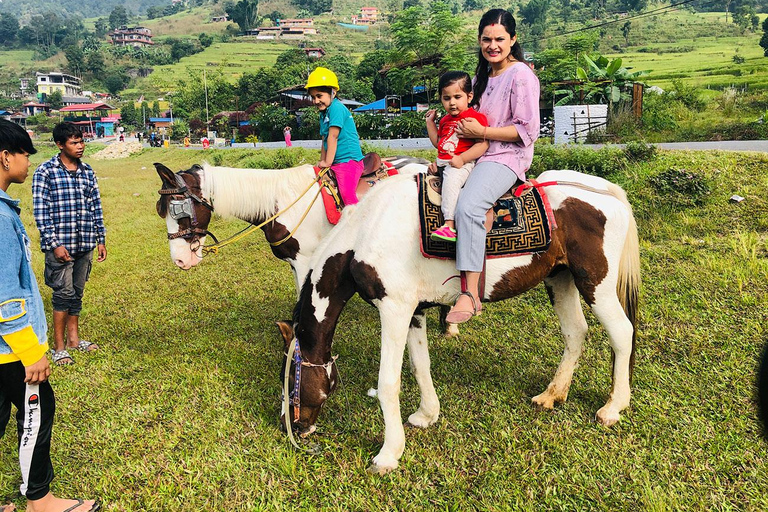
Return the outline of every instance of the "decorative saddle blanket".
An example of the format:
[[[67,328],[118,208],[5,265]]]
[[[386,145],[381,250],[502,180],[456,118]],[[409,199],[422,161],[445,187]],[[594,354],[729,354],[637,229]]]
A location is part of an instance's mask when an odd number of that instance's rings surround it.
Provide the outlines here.
[[[537,187],[535,181],[518,187],[501,197],[493,207],[493,226],[486,238],[486,258],[495,258],[529,254],[547,250],[551,241],[551,231],[554,219],[545,194]],[[418,175],[417,179],[419,195],[420,241],[422,255],[428,258],[456,259],[456,243],[432,240],[429,235],[444,223],[441,207],[441,180],[440,176]]]
[[[359,199],[372,187],[382,180],[399,173],[390,162],[381,160],[377,154],[370,153],[364,157],[365,171],[359,182],[356,191]],[[332,170],[330,170],[321,177],[322,191],[321,193],[327,217],[330,223],[335,225],[339,222],[344,205],[338,190],[336,178]],[[323,169],[314,166],[315,173],[317,177]]]

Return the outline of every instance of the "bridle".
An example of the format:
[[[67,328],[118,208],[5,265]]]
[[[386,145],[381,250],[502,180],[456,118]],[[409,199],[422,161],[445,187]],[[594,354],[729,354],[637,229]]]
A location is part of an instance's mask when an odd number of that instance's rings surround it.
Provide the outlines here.
[[[183,179],[180,175],[176,174],[177,188],[171,189],[162,189],[157,192],[161,195],[175,196],[182,195],[184,199],[169,199],[169,215],[176,221],[186,218],[190,218],[190,227],[183,230],[179,227],[179,230],[175,233],[167,233],[167,239],[172,240],[182,238],[191,244],[199,240],[205,236],[210,236],[218,244],[217,238],[208,230],[200,228],[197,219],[193,202],[201,205],[213,212],[213,206],[202,198],[190,191]]]
[[[329,376],[333,366],[338,358],[338,355],[334,356],[326,363],[318,364],[302,360],[301,351],[298,338],[294,337],[293,341],[289,345],[285,363],[283,393],[281,399],[284,419],[287,432],[290,440],[293,446],[301,450],[305,450],[296,441],[292,431],[292,423],[300,420],[300,405],[301,371],[302,367],[318,367],[323,368]],[[295,366],[294,384],[293,389],[289,392],[289,378],[291,363]],[[291,408],[294,413],[291,415]]]

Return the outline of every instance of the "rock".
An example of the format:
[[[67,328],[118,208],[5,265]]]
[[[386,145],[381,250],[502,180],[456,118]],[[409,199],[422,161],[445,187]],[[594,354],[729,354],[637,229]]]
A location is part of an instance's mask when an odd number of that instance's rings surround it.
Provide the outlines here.
[[[735,194],[729,198],[729,202],[734,203],[739,203],[745,200],[745,198],[741,196]]]
[[[91,156],[90,158],[97,160],[104,160],[125,158],[131,155],[131,154],[140,152],[143,148],[142,144],[138,142],[133,141],[131,142],[116,142],[109,145],[107,147]]]

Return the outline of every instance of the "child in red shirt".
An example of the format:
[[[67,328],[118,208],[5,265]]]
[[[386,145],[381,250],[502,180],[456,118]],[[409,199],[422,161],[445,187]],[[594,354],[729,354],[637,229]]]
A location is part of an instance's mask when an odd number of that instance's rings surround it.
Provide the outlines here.
[[[440,119],[439,128],[435,122],[436,110],[429,110],[426,115],[427,130],[432,144],[438,149],[437,168],[443,168],[442,191],[442,210],[445,223],[431,234],[431,238],[455,243],[457,235],[455,229],[454,216],[459,193],[474,166],[474,161],[487,151],[489,145],[488,141],[460,138],[456,133],[455,127],[463,118],[475,118],[484,126],[489,126],[486,116],[469,107],[473,98],[471,78],[467,73],[460,71],[450,71],[441,76],[439,83],[440,99],[447,114]]]

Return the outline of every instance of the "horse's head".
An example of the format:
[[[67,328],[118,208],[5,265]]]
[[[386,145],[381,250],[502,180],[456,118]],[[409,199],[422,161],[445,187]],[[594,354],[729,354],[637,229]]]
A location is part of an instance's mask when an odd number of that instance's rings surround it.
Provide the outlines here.
[[[206,236],[210,234],[207,229],[211,219],[213,208],[207,200],[203,198],[201,189],[204,176],[202,167],[196,165],[189,169],[175,174],[167,167],[159,163],[155,163],[156,170],[162,181],[162,187],[159,192],[160,197],[156,205],[158,215],[166,220],[171,256],[174,263],[179,267],[186,270],[198,264],[202,258],[202,252]]]
[[[314,355],[302,352],[302,343],[294,329],[294,324],[289,321],[281,321],[276,323],[284,340],[285,349],[281,373],[281,382],[286,383],[285,374],[287,366],[288,376],[287,385],[283,385],[283,405],[288,400],[288,413],[292,429],[302,435],[308,435],[315,431],[315,423],[323,405],[329,396],[336,388],[338,384],[338,372],[336,364],[336,358],[331,356],[329,352],[316,361]],[[283,408],[280,419],[282,428],[286,428],[285,409]]]

